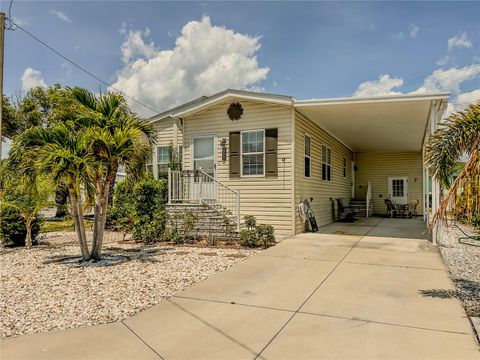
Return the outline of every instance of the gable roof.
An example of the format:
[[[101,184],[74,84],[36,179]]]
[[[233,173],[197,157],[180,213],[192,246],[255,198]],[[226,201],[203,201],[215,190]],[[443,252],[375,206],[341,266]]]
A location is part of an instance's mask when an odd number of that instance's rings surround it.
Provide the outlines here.
[[[242,90],[228,89],[210,96],[203,96],[194,100],[168,110],[153,116],[148,119],[150,121],[156,121],[168,117],[184,117],[213,106],[230,98],[258,101],[260,102],[277,104],[282,105],[292,105],[293,101],[293,97],[283,95],[250,91]]]

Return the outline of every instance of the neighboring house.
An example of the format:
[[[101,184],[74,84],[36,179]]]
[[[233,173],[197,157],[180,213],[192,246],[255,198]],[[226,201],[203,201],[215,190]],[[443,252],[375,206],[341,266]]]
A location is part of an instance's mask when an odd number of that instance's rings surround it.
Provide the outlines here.
[[[279,237],[305,232],[307,224],[303,223],[296,207],[304,199],[314,198],[311,204],[319,226],[335,221],[337,214],[335,199],[341,197],[347,205],[352,198],[370,208],[369,213],[382,214],[387,210],[383,200],[389,198],[398,203],[406,203],[414,198],[420,201],[418,212],[428,221],[429,205],[429,188],[434,189],[432,205],[438,204],[438,184],[428,185],[432,181],[423,165],[422,152],[426,140],[437,125],[447,105],[448,97],[446,93],[302,100],[287,96],[236,90],[227,90],[208,97],[203,97],[152,117],[158,132],[158,142],[148,167],[156,177],[167,176],[172,149],[178,152],[182,165],[182,171],[171,171],[169,177],[169,202],[174,206],[199,203],[218,210],[229,209],[234,221],[248,214],[256,216],[258,222],[273,225]]]

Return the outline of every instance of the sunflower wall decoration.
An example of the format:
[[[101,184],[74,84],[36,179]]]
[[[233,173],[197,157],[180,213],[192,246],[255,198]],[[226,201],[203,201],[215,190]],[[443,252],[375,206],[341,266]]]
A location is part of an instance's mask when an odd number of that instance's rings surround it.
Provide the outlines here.
[[[236,102],[229,104],[227,111],[227,114],[230,120],[234,121],[239,120],[242,116],[244,111],[242,106],[240,103]]]

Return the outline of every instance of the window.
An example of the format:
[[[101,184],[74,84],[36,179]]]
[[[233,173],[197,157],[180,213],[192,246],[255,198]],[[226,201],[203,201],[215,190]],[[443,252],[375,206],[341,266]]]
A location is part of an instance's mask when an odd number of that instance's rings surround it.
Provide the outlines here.
[[[310,152],[311,142],[311,138],[307,135],[305,135],[304,138],[304,176],[310,178],[311,176],[311,159]]]
[[[322,180],[327,181],[331,181],[331,149],[325,145],[322,145]]]
[[[347,175],[347,160],[345,157],[343,160],[343,177],[346,177]]]
[[[153,174],[153,166],[152,153],[151,153],[147,156],[146,163],[146,169],[148,173]]]
[[[260,130],[248,131],[241,132],[241,144],[242,176],[260,175],[264,175],[265,146],[264,141],[264,129]]]
[[[159,146],[161,147],[157,147],[157,160],[158,174],[159,176],[164,175],[168,173],[169,164],[170,162],[170,158],[169,147],[167,146]]]
[[[392,184],[393,196],[396,197],[403,197],[404,195],[404,180],[402,179],[394,180],[396,179],[392,180]]]

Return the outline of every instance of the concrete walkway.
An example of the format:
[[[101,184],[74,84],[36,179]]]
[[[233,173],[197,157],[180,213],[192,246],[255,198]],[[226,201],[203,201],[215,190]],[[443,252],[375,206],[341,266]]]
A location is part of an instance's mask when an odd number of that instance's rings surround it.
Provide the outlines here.
[[[423,223],[419,220],[370,218],[351,224],[333,224],[322,228],[321,233],[299,235],[210,278],[161,304],[119,323],[19,337],[1,341],[1,359],[281,359],[480,359],[480,355],[469,323],[459,300],[441,297],[444,290],[454,289],[438,250],[423,239]]]

